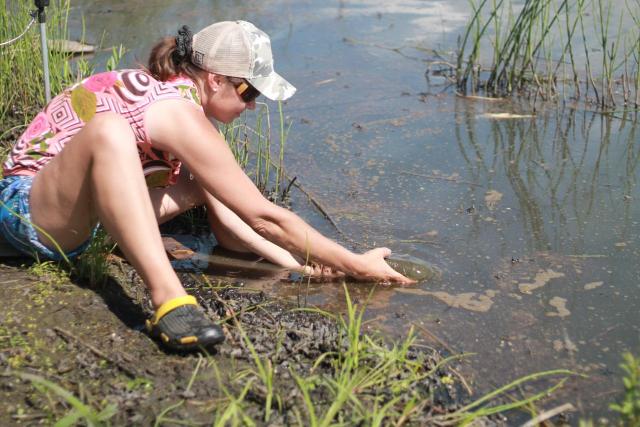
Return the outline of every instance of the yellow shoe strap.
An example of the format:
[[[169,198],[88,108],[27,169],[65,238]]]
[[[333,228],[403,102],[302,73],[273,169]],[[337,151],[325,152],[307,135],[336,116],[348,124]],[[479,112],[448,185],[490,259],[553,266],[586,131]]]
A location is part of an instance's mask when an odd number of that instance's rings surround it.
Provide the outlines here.
[[[181,306],[188,305],[198,305],[197,301],[195,297],[191,295],[186,295],[184,296],[178,297],[170,300],[164,303],[159,307],[151,320],[153,325],[157,324],[160,319],[165,315],[171,311]]]

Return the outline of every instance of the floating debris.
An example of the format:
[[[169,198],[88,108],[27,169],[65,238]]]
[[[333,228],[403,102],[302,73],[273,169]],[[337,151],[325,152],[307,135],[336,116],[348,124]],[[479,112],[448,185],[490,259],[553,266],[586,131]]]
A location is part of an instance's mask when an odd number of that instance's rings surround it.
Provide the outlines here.
[[[330,79],[323,80],[316,82],[315,83],[316,86],[318,86],[334,82],[335,80],[336,82],[336,78],[328,78]]]
[[[77,41],[60,39],[49,39],[47,42],[49,49],[59,52],[76,54],[91,53],[95,52],[95,46],[82,43]]]
[[[554,307],[559,311],[555,312],[547,312],[546,315],[552,317],[568,317],[571,313],[566,307],[567,300],[565,298],[557,297],[553,297],[549,302],[550,305]]]
[[[556,272],[551,269],[547,269],[546,271],[541,271],[537,273],[534,279],[534,283],[519,283],[518,287],[521,293],[525,293],[530,294],[534,290],[542,287],[546,285],[551,279],[563,277],[566,275],[561,272]]]
[[[584,285],[584,289],[587,290],[592,290],[597,288],[603,285],[603,283],[602,281],[599,281],[595,282],[591,282]]]
[[[483,295],[475,292],[470,292],[453,295],[443,291],[426,291],[421,289],[411,288],[396,288],[397,292],[416,295],[431,296],[443,302],[453,308],[460,308],[476,312],[488,312],[491,308],[493,304],[493,298],[497,293],[495,290],[487,290]]]
[[[456,92],[456,96],[466,99],[471,100],[486,101],[491,102],[504,101],[505,99],[506,98],[493,97],[489,97],[473,95],[465,95],[458,92]]]
[[[481,117],[491,119],[501,120],[506,119],[515,119],[534,118],[535,116],[536,115],[526,114],[503,113],[485,113],[479,116]]]
[[[501,200],[503,196],[503,194],[495,190],[488,190],[485,194],[485,204],[489,210],[494,210],[497,205]]]

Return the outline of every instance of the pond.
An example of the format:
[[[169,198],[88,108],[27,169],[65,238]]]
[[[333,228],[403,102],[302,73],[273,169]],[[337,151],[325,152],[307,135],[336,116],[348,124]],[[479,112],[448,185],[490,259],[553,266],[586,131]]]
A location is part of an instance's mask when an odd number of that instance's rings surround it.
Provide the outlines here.
[[[439,269],[440,276],[411,287],[377,287],[369,302],[369,316],[377,328],[392,336],[403,336],[413,324],[423,340],[456,353],[470,352],[465,368],[477,394],[529,373],[554,368],[568,368],[589,376],[573,380],[558,393],[557,402],[573,402],[582,417],[608,416],[608,404],[622,391],[619,365],[623,351],[640,352],[640,239],[640,217],[638,117],[630,114],[603,115],[583,110],[518,102],[460,98],[442,76],[425,77],[431,59],[450,56],[470,14],[467,1],[419,1],[387,2],[382,0],[338,1],[206,1],[131,0],[125,1],[76,1],[72,10],[72,36],[80,37],[80,14],[84,15],[88,42],[122,43],[129,49],[124,65],[142,63],[155,38],[173,33],[182,23],[198,29],[217,19],[248,19],[272,36],[277,71],[299,88],[297,93],[283,108],[292,125],[286,145],[286,170],[329,215],[335,227],[300,190],[292,192],[292,208],[324,233],[358,251],[384,245],[401,254],[425,260]],[[345,300],[341,283],[303,284],[236,276],[237,280],[284,297],[304,298],[307,303],[340,309]],[[356,283],[348,290],[363,303],[372,287]],[[503,113],[518,114],[506,120]]]

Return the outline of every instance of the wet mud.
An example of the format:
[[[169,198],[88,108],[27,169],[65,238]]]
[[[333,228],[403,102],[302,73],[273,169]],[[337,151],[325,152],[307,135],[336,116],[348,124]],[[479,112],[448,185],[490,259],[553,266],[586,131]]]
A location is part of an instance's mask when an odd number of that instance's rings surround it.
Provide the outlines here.
[[[329,375],[332,368],[329,356],[314,366],[320,355],[344,353],[349,348],[335,321],[319,313],[297,310],[298,306],[261,292],[220,282],[211,283],[192,273],[180,273],[180,277],[189,293],[194,294],[207,314],[222,322],[228,340],[211,354],[179,354],[165,352],[143,332],[144,321],[151,313],[148,295],[138,276],[127,263],[114,256],[109,269],[109,279],[104,285],[88,287],[47,264],[22,264],[18,259],[0,264],[0,297],[6,307],[0,315],[0,411],[7,423],[19,425],[52,424],[73,410],[65,399],[46,387],[36,387],[29,379],[33,375],[58,385],[97,412],[111,406],[116,410],[110,421],[113,425],[171,425],[176,419],[191,425],[209,424],[216,418],[216,409],[229,393],[239,395],[247,381],[238,379],[255,367],[247,339],[259,357],[271,359],[274,367],[277,398],[269,425],[291,425],[297,423],[294,417],[295,410],[304,410],[303,398],[291,373],[299,375]],[[460,387],[439,380],[452,377],[446,368],[438,368],[436,373],[412,384],[400,398],[407,401],[418,392],[432,398],[424,408],[424,415],[454,411],[468,397]],[[264,418],[266,391],[252,386],[244,399],[244,414],[256,421]],[[430,370],[443,358],[433,347],[420,345],[410,349],[407,357]],[[330,397],[320,389],[313,392],[314,402],[323,402]]]

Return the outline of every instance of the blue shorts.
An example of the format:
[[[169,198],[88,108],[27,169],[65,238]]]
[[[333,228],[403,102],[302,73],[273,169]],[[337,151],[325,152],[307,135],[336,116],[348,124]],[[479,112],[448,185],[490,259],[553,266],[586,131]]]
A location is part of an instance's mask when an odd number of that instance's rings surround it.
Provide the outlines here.
[[[21,252],[38,259],[43,257],[51,260],[58,261],[64,259],[59,251],[50,249],[41,242],[31,220],[29,197],[34,176],[10,176],[0,180],[0,234],[14,247]],[[86,250],[92,240],[90,238],[79,247],[65,254],[66,258],[74,258]]]

